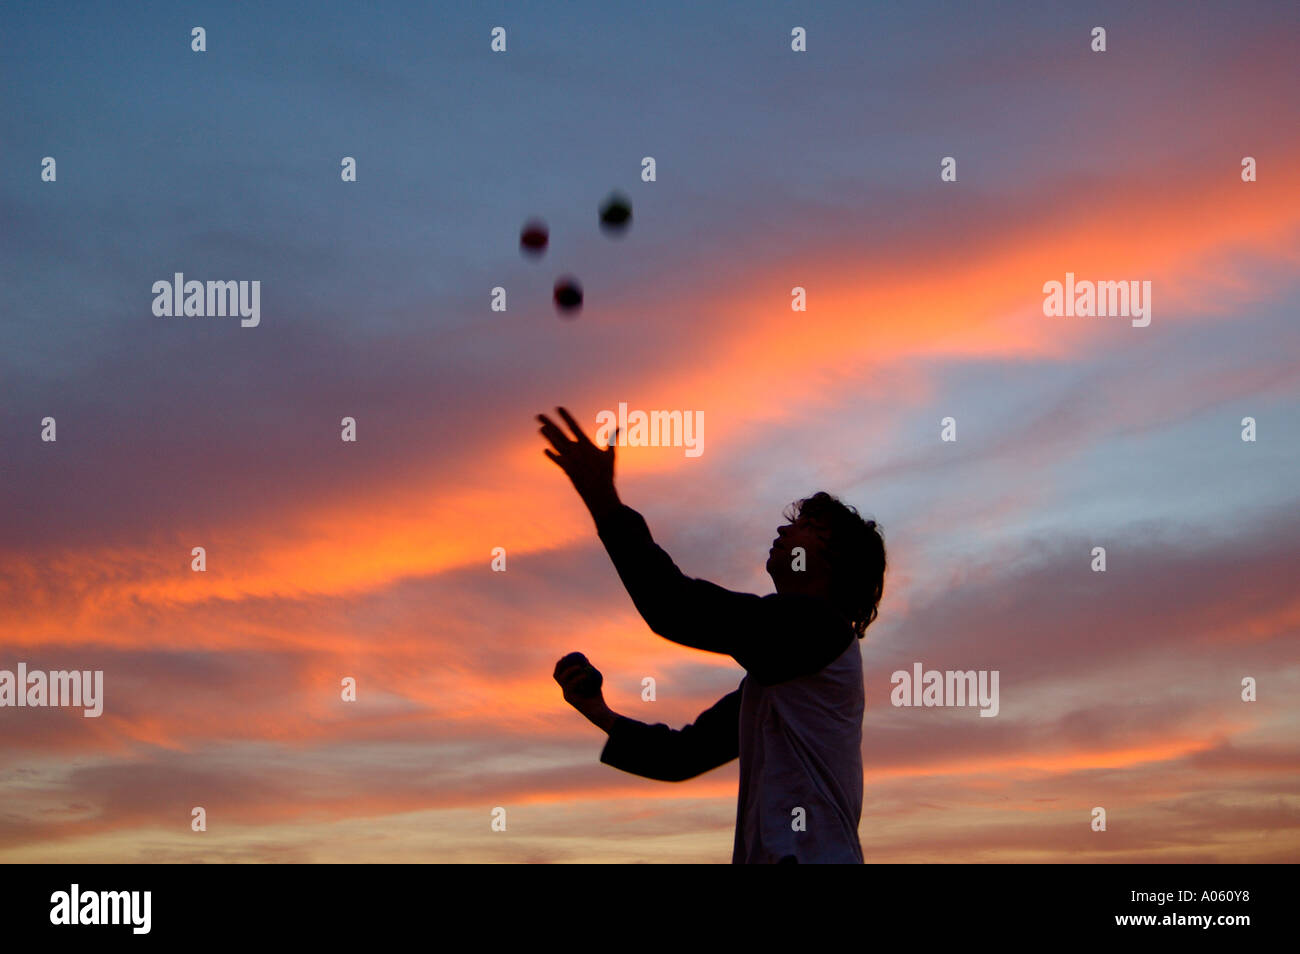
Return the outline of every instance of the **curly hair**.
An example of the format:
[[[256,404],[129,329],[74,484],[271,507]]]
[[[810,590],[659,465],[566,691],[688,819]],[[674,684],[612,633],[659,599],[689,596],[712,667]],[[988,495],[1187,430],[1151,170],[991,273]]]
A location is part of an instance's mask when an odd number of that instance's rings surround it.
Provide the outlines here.
[[[886,557],[883,536],[876,520],[863,518],[856,509],[845,504],[829,493],[823,491],[790,504],[784,515],[791,522],[802,518],[828,531],[827,554],[831,575],[831,598],[842,607],[848,615],[859,638],[863,636],[868,625],[875,620],[883,591]]]

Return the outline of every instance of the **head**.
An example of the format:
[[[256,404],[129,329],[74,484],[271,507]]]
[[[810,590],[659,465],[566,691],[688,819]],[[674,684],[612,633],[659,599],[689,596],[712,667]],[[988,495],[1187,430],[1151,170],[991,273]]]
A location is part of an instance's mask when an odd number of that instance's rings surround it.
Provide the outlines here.
[[[767,563],[767,570],[779,592],[812,594],[826,597],[848,617],[859,638],[876,616],[883,588],[886,557],[883,538],[875,521],[865,519],[854,509],[824,491],[790,505],[785,512],[787,523],[779,527]]]

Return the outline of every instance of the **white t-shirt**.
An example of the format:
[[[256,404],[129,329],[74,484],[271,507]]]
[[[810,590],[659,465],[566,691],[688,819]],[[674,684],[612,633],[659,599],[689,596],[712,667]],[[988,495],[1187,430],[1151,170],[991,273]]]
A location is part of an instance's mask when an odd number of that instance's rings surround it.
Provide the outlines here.
[[[842,655],[818,673],[767,686],[746,678],[743,688],[740,715],[739,794],[733,863],[864,863],[858,833],[863,793],[861,742],[865,700],[860,639],[854,638]]]

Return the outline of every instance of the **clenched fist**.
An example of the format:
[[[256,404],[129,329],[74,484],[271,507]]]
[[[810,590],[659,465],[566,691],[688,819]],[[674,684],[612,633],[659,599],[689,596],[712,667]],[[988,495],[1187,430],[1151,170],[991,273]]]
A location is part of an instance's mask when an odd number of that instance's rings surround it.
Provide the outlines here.
[[[561,658],[556,665],[554,677],[562,688],[565,700],[576,707],[589,702],[594,698],[603,698],[602,693],[603,678],[600,672],[592,666],[585,656],[579,652],[573,652]]]
[[[571,652],[557,662],[554,673],[555,680],[562,687],[563,699],[594,723],[607,731],[616,717],[606,704],[602,694],[603,677],[581,652]]]

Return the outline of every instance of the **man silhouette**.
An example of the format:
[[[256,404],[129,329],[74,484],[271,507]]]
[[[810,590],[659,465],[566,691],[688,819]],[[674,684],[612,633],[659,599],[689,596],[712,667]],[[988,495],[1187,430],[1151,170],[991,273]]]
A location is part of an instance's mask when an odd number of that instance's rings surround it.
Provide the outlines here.
[[[572,439],[543,414],[540,431],[553,447],[543,452],[565,471],[594,519],[598,534],[637,609],[654,632],[678,644],[732,656],[747,672],[740,685],[681,730],[639,722],[610,710],[602,696],[602,676],[580,652],[559,659],[554,674],[566,701],[609,735],[600,761],[635,775],[669,781],[686,780],[739,757],[740,773],[733,863],[863,863],[857,830],[862,804],[861,728],[864,698],[859,640],[877,612],[885,567],[885,547],[876,525],[825,492],[792,504],[770,550],[766,567],[778,592],[763,597],[730,591],[707,581],[685,577],[653,540],[641,515],[621,503],[614,486],[614,437],[604,450],[591,442],[565,408],[556,409],[574,435]]]

